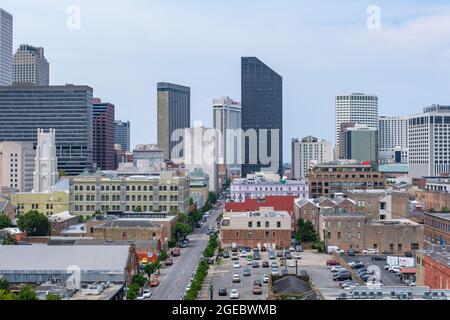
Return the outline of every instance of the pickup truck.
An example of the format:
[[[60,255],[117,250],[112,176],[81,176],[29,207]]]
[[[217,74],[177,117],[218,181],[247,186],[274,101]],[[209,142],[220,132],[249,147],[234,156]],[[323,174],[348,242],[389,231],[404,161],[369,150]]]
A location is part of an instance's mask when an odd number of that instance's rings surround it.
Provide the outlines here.
[[[379,251],[380,250],[371,248],[369,249],[362,250],[362,253],[365,254],[373,254],[371,255],[377,254],[378,256],[379,252]]]

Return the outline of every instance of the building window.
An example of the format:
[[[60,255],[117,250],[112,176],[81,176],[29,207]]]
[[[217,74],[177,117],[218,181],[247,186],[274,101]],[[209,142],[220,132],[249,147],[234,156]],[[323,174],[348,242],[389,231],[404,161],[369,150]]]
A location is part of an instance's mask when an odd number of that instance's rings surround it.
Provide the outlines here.
[[[248,224],[248,228],[252,228],[253,225],[251,220],[250,222],[249,220]]]
[[[281,228],[281,222],[279,221],[277,221],[277,228]]]
[[[361,232],[358,232],[357,234],[357,238],[360,239],[361,239]]]
[[[347,239],[351,240],[350,239],[352,238],[351,233],[352,232],[348,232],[347,235]]]
[[[340,239],[341,239],[341,232],[338,232],[337,234],[337,238]]]
[[[261,226],[261,222],[259,221],[257,221],[257,227],[260,228]]]
[[[419,244],[417,243],[411,243],[411,250],[419,250]]]
[[[268,221],[265,222],[265,227],[268,228],[270,227],[270,222]]]
[[[265,236],[264,234],[265,239],[271,238],[270,237],[270,232],[269,231],[265,231]]]
[[[252,239],[253,237],[253,232],[252,231],[248,231],[247,233],[247,237],[248,239]]]

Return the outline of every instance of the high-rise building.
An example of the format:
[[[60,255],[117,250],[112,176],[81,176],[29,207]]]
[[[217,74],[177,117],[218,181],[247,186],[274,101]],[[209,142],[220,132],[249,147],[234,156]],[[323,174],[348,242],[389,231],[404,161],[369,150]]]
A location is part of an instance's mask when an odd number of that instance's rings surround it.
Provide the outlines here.
[[[354,126],[358,123],[352,122],[344,122],[340,124],[339,139],[339,149],[335,151],[339,153],[336,154],[337,160],[342,159],[346,159],[346,144],[345,146],[346,141],[345,137],[346,131],[349,128],[356,127]]]
[[[130,151],[130,121],[125,121],[117,120],[114,125],[115,135],[115,144],[120,144],[122,153],[123,152]]]
[[[408,116],[379,116],[379,153],[380,163],[407,163],[408,147]]]
[[[159,148],[163,150],[165,160],[170,160],[172,157],[172,150],[177,143],[177,141],[172,141],[171,137],[173,132],[178,129],[190,128],[190,88],[185,86],[163,82],[157,84],[157,143]],[[183,130],[180,130],[180,134],[182,134]]]
[[[227,134],[227,130],[231,130],[235,132],[236,130],[241,129],[241,107],[240,103],[235,101],[228,97],[223,97],[220,99],[213,99],[213,127],[218,130],[221,134],[219,145],[219,158],[223,158],[223,163],[226,167],[226,172],[227,176],[236,176],[240,171],[240,165],[238,155],[238,137],[234,135]]]
[[[13,16],[4,10],[0,8],[0,86],[8,86],[12,84],[13,70]]]
[[[35,154],[33,148],[33,142],[3,141],[5,142],[0,142],[0,188],[5,187],[17,190],[19,192],[30,192],[33,187],[33,178],[34,160]]]
[[[37,141],[35,163],[35,169],[33,173],[33,191],[40,193],[47,193],[51,191],[51,189],[56,183],[58,179],[57,162],[56,153],[55,130],[51,129],[47,132],[41,129],[38,129],[37,134]]]
[[[410,178],[420,178],[424,176],[435,176],[447,173],[450,173],[450,139],[450,106],[438,105],[434,105],[424,108],[424,113],[413,115],[409,117],[408,132],[408,157],[410,173]]]
[[[115,124],[114,120],[115,114],[115,108],[113,104],[103,102],[96,97],[93,101],[93,160],[97,167],[103,170],[114,170],[116,167],[114,144],[115,144]]]
[[[356,124],[354,127],[350,127],[346,129],[345,134],[345,148],[346,146],[345,155],[345,159],[353,159],[362,162],[370,161],[372,165],[377,167],[378,163],[378,133],[377,129],[369,127],[365,125]]]
[[[342,155],[340,143],[340,136],[341,124],[347,122],[353,122],[366,125],[372,128],[378,129],[378,97],[375,95],[368,95],[361,93],[353,93],[349,94],[336,95],[335,99],[335,137],[336,143],[335,150],[336,158],[338,158]]]
[[[44,55],[44,48],[31,46],[30,45],[22,44],[14,55],[13,78],[13,84],[30,84],[40,86],[49,86],[49,64]]]
[[[0,86],[0,141],[32,141],[37,144],[37,128],[46,130],[53,128],[56,132],[56,155],[58,159],[58,169],[70,175],[82,174],[85,169],[91,169],[93,162],[92,148],[93,132],[92,118],[93,114],[92,107],[93,89],[87,86],[64,85],[66,86]]]
[[[242,175],[258,172],[263,168],[271,167],[281,173],[283,161],[282,146],[283,117],[282,90],[282,77],[266,65],[256,57],[241,57],[241,82],[242,116],[242,130],[246,133],[251,129],[256,130],[256,142],[243,136],[244,153],[242,159]],[[260,158],[261,154],[273,157],[269,164],[269,160]]]
[[[292,139],[292,175],[293,179],[306,179],[311,163],[321,164],[325,162],[329,162],[333,160],[333,153],[332,146],[331,142],[323,140],[319,141],[316,137],[309,136],[301,139],[296,138]]]

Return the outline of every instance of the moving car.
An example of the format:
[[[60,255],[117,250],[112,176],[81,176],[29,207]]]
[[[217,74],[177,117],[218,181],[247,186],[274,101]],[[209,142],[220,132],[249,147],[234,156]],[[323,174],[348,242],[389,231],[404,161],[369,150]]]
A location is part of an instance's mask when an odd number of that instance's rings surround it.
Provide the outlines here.
[[[389,272],[396,273],[400,272],[401,268],[398,266],[391,266],[387,269]]]
[[[235,283],[239,283],[241,282],[239,274],[233,274],[232,278],[232,282]]]
[[[251,274],[250,269],[246,267],[246,268],[243,269],[243,276],[246,277],[251,276]]]
[[[347,250],[347,255],[350,256],[355,256],[356,252],[352,249],[348,249],[350,250]]]
[[[263,283],[269,283],[269,276],[266,274],[264,274],[263,277]]]
[[[230,290],[230,294],[229,295],[230,299],[239,299],[239,293],[237,289],[234,288]]]
[[[256,295],[261,295],[262,293],[262,288],[259,286],[254,286],[253,289],[253,294]]]
[[[159,286],[159,282],[158,278],[154,278],[152,279],[151,279],[149,284],[151,288],[152,287],[156,287]]]
[[[386,256],[378,255],[373,255],[371,259],[375,261],[386,261]]]
[[[173,257],[177,257],[181,255],[181,253],[180,248],[174,248],[173,250],[172,248],[171,254]]]
[[[219,288],[218,291],[218,295],[221,296],[227,296],[227,289],[225,288]]]

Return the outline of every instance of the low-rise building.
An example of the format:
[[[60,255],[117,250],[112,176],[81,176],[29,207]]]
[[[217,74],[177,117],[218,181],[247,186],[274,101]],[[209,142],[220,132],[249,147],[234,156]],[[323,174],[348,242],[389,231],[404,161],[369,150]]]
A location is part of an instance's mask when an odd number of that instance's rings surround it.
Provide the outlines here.
[[[450,213],[438,213],[424,212],[424,235],[426,241],[433,244],[444,245],[450,244]]]
[[[77,224],[78,224],[79,220],[78,216],[71,215],[68,211],[66,211],[61,213],[55,214],[49,217],[50,225],[51,226],[50,231],[50,236],[60,236],[62,235],[62,231],[68,228]]]
[[[290,180],[282,179],[277,175],[271,176],[259,174],[246,176],[248,178],[234,179],[230,186],[230,196],[232,201],[237,202],[243,202],[247,199],[263,199],[268,196],[293,196],[299,198],[309,198],[308,189],[308,184],[304,181]]]
[[[417,280],[417,285],[422,286],[427,286],[432,289],[450,289],[450,246],[438,246],[434,245],[418,253],[416,257],[417,272],[416,276]]]
[[[116,175],[107,175],[99,173],[91,175],[90,174],[77,176],[70,179],[70,193],[69,202],[70,212],[77,215],[91,216],[97,211],[105,213],[109,211],[123,212],[126,211],[142,212],[151,211],[158,211],[164,213],[174,213],[181,212],[187,214],[189,209],[189,201],[190,197],[189,184],[189,178],[177,176],[170,172],[162,172],[155,176],[136,176],[124,177]]]
[[[330,197],[337,193],[342,193],[347,190],[360,189],[384,189],[386,184],[386,179],[379,171],[375,171],[369,163],[360,163],[353,160],[339,160],[341,161],[314,165],[310,168],[308,176],[309,190],[310,197],[314,198],[318,198],[323,196]]]
[[[36,210],[49,216],[69,211],[69,195],[68,191],[55,191],[48,193],[17,193],[11,195],[11,201],[13,206],[17,208],[17,213],[22,214],[30,211],[31,210]]]
[[[240,213],[233,212],[225,213],[222,222],[221,231],[221,241],[223,247],[230,247],[234,245],[241,247],[252,247],[263,246],[268,247],[269,245],[279,247],[288,248],[291,243],[291,215],[286,211],[275,211],[264,209],[259,211],[239,212]]]

